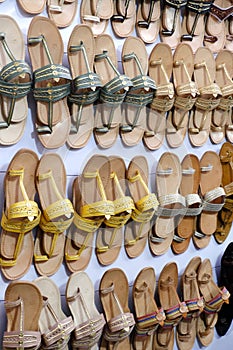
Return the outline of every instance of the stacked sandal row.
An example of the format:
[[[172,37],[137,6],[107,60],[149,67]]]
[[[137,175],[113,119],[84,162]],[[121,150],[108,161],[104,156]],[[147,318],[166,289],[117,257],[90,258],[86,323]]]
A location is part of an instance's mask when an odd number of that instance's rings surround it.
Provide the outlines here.
[[[150,190],[150,174],[147,159],[143,156],[135,156],[130,162],[127,168],[123,159],[118,156],[93,155],[86,163],[81,175],[74,178],[72,188],[73,197],[71,202],[66,195],[66,171],[61,157],[55,153],[44,154],[40,159],[32,150],[22,149],[15,154],[8,167],[5,177],[5,206],[1,221],[2,230],[1,237],[1,270],[6,279],[12,280],[22,277],[30,268],[33,257],[36,270],[41,275],[49,276],[58,271],[64,259],[68,269],[72,272],[84,270],[90,262],[94,246],[98,262],[102,265],[110,265],[118,258],[124,239],[124,247],[128,257],[134,258],[142,254],[148,242],[152,255],[163,255],[171,246],[176,255],[187,251],[191,238],[198,249],[207,247],[213,234],[218,242],[222,243],[230,229],[232,220],[225,221],[224,217],[229,217],[229,199],[224,209],[226,193],[222,185],[222,167],[219,155],[212,151],[205,152],[200,161],[194,154],[187,154],[181,162],[176,154],[168,152],[163,153],[157,164],[155,184],[156,189]],[[226,144],[222,154],[222,161],[229,166],[225,168],[225,178],[232,160],[228,156],[229,148]],[[38,193],[40,205],[35,201],[36,191]],[[33,231],[36,227],[36,237],[34,241]],[[218,212],[222,214],[218,221]]]
[[[32,91],[36,105],[36,116],[35,127],[39,140],[45,148],[54,149],[66,144],[72,148],[82,148],[87,144],[93,134],[98,145],[103,148],[109,148],[115,143],[119,134],[125,146],[133,146],[142,141],[150,150],[155,150],[162,146],[165,136],[171,148],[181,146],[188,130],[190,142],[194,146],[201,146],[206,143],[209,136],[214,143],[220,143],[227,137],[232,142],[233,61],[231,51],[223,50],[214,58],[213,53],[206,47],[199,48],[194,55],[190,47],[182,43],[176,49],[173,57],[170,47],[164,43],[155,44],[149,58],[144,44],[139,38],[129,37],[125,40],[122,50],[122,62],[124,74],[119,73],[116,51],[112,37],[104,33],[95,39],[91,30],[87,25],[78,25],[72,31],[68,45],[69,68],[62,65],[64,47],[60,33],[52,21],[42,16],[34,17],[30,24],[28,32],[28,47],[34,77],[31,81],[31,68],[24,60],[24,44],[21,31],[14,19],[1,15],[2,30],[3,54],[0,64],[1,68],[0,91],[3,107],[0,113],[0,144],[7,145],[17,143],[23,135],[28,114],[27,95]],[[14,38],[10,29],[14,28]]]
[[[71,274],[67,282],[65,295],[71,316],[66,316],[61,307],[61,299],[59,289],[51,279],[45,276],[41,276],[32,282],[26,281],[14,281],[9,284],[5,293],[5,306],[7,318],[7,329],[3,336],[3,348],[18,349],[18,345],[25,347],[28,343],[35,349],[51,349],[57,348],[68,349],[69,341],[72,349],[89,348],[99,345],[101,349],[107,349],[110,345],[116,349],[131,349],[131,343],[134,350],[141,349],[146,342],[146,350],[159,349],[173,349],[175,338],[179,350],[192,350],[196,336],[202,346],[208,346],[212,342],[214,335],[214,330],[222,305],[229,302],[230,293],[225,287],[219,288],[213,279],[211,261],[196,256],[189,261],[183,273],[181,286],[182,298],[178,294],[178,268],[176,262],[170,262],[163,267],[158,280],[158,292],[159,306],[155,298],[156,286],[156,279],[154,267],[145,267],[138,274],[134,281],[132,290],[133,312],[129,307],[129,282],[123,270],[115,268],[106,271],[100,280],[99,289],[99,297],[102,305],[103,313],[99,312],[95,304],[93,283],[87,274],[82,271]]]
[[[177,1],[159,0],[140,0],[136,1],[132,0],[108,0],[102,1],[82,0],[80,6],[80,19],[81,23],[86,24],[92,29],[95,36],[102,34],[107,30],[108,23],[111,22],[112,28],[117,37],[124,38],[132,35],[134,31],[146,43],[152,43],[159,39],[163,42],[167,43],[171,48],[175,48],[180,42],[187,42],[195,52],[198,47],[204,46],[208,47],[214,52],[218,52],[225,47],[232,50],[232,35],[233,37],[232,22],[233,7],[231,0],[219,0],[205,1],[201,0],[189,1],[181,0]],[[32,5],[25,0],[18,0],[19,4],[24,11],[31,14],[37,14],[42,12],[46,5],[49,18],[54,21],[55,25],[61,28],[68,26],[73,22],[77,9],[78,0],[71,0],[63,2],[56,0],[41,0]]]

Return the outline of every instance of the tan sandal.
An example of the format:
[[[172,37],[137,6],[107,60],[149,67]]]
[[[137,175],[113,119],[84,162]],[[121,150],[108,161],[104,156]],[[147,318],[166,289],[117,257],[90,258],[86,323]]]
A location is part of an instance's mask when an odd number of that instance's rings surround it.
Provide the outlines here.
[[[160,1],[158,0],[154,0],[150,1],[146,0],[140,0],[138,4],[137,10],[136,29],[137,34],[145,43],[150,44],[155,42],[158,37],[159,33],[160,25],[160,14],[161,16]]]
[[[61,0],[63,1],[57,0],[48,0],[47,3],[47,10],[49,18],[53,21],[58,28],[64,28],[72,24],[76,14],[78,1],[76,0]]]
[[[23,10],[24,11],[30,14],[37,15],[35,14],[39,14],[44,11],[46,4],[46,0],[32,0],[34,1],[28,0],[17,0],[17,2]]]
[[[129,36],[133,33],[135,25],[136,17],[136,5],[135,1],[126,0],[113,0],[114,6],[114,12],[112,17],[111,18],[111,22],[112,28],[116,36],[120,37],[121,38],[125,38]]]

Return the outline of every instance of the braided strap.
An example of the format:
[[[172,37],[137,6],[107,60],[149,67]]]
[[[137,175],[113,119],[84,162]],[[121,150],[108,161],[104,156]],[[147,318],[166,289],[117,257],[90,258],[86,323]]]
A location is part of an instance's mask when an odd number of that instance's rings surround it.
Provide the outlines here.
[[[178,194],[169,194],[162,196],[159,197],[159,203],[160,203],[156,214],[157,216],[172,217],[179,215],[185,215],[186,209],[186,207],[185,198],[181,195],[177,193]],[[180,208],[176,208],[170,209],[172,208],[166,208],[165,206],[169,205],[173,205],[175,204],[179,204]]]
[[[186,211],[185,216],[195,216],[199,215],[202,211],[203,207],[202,206],[202,201],[199,195],[197,194],[187,194],[189,195],[185,196],[187,210]]]
[[[105,330],[104,334],[104,338],[108,341],[112,342],[116,342],[124,339],[129,336],[132,331],[134,327],[135,323],[134,317],[132,313],[122,313],[115,317],[109,320],[109,321]]]
[[[152,102],[154,96],[154,90],[157,90],[156,89],[155,81],[148,76],[144,75],[140,75],[138,76],[137,76],[132,79],[131,80],[133,84],[133,87],[131,87],[130,91],[126,96],[125,101],[129,104],[144,106]],[[131,93],[134,91],[140,89],[151,89],[152,91],[145,93],[146,92],[138,93]]]
[[[41,336],[40,332],[32,331],[12,331],[8,332],[4,332],[2,344],[4,348],[17,349],[22,348],[20,349],[25,349],[36,350],[40,347],[41,341]]]
[[[187,2],[187,0],[165,0],[165,3],[166,5],[176,9],[179,9],[185,6],[186,6]]]
[[[213,2],[213,0],[211,1],[202,1],[188,0],[187,6],[189,11],[191,11],[200,14],[204,14],[208,12],[209,12],[211,6]]]
[[[85,322],[78,325],[79,326],[75,328],[73,335],[72,342],[72,348],[75,349],[85,348],[88,349],[95,345],[99,340],[102,334],[102,331],[105,324],[105,320],[103,314],[100,314],[100,315],[94,318],[90,319]]]
[[[195,83],[191,81],[190,82],[186,84],[182,84],[176,87],[176,94],[177,94],[175,98],[174,105],[177,109],[181,109],[187,111],[191,110],[194,105],[196,101],[196,97],[198,93],[199,93]],[[189,95],[187,96],[184,95]]]
[[[222,187],[218,187],[208,192],[204,195],[203,204],[203,211],[216,213],[220,211],[224,205],[225,199],[225,192],[223,188]],[[219,198],[222,197],[222,203],[218,204],[213,203],[211,202],[218,198]]]
[[[106,103],[111,106],[117,106],[121,104],[124,100],[126,95],[126,91],[125,90],[122,94],[121,90],[128,88],[132,86],[132,82],[131,81],[127,76],[123,75],[118,75],[110,81],[101,88],[100,92],[100,96],[99,98],[101,102]]]
[[[82,75],[76,77],[73,81],[72,88],[72,92],[69,96],[69,101],[76,104],[81,105],[86,105],[94,103],[99,97],[99,89],[95,89],[102,86],[99,75],[91,72],[91,73],[82,74]],[[81,89],[88,89],[88,91],[84,93],[83,92],[79,92],[77,91]]]
[[[42,345],[41,349],[47,350],[54,349],[64,349],[66,345],[67,345],[70,338],[70,334],[73,330],[74,329],[74,325],[73,321],[71,317],[68,317],[54,324],[46,333],[42,334],[43,342],[44,340],[45,345]]]

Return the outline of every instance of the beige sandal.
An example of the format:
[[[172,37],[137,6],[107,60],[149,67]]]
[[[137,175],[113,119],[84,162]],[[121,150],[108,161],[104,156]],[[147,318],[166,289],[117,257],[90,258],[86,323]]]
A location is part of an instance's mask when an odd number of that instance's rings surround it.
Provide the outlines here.
[[[158,0],[140,0],[138,4],[137,10],[136,29],[137,34],[145,43],[150,44],[155,42],[158,37],[159,33],[160,25],[160,17],[161,13],[160,6],[160,1]]]

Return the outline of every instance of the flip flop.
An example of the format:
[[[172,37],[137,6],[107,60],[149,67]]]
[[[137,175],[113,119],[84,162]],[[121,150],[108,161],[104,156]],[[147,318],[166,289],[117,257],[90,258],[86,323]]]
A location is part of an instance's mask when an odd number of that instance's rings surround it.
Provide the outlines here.
[[[4,277],[10,280],[21,278],[29,269],[32,263],[34,243],[32,230],[39,224],[41,214],[37,204],[34,199],[36,193],[35,178],[36,169],[38,164],[38,157],[36,153],[28,149],[21,149],[13,157],[7,169],[4,181],[5,199],[5,209],[2,215],[1,223],[2,229],[1,236],[0,251],[1,255],[0,260],[1,270]]]
[[[177,293],[178,281],[178,271],[177,266],[175,262],[170,262],[164,266],[160,274],[158,282],[158,289],[159,299],[166,316],[163,326],[159,326],[155,333],[154,339],[154,343],[153,348],[157,350],[161,350],[165,348],[168,350],[172,350],[174,345],[174,327],[180,322],[182,318],[187,316],[188,308],[185,303],[186,302],[181,302],[179,297]]]
[[[43,304],[43,300],[40,291],[34,283],[27,281],[12,281],[7,287],[5,293],[5,307],[7,319],[7,329],[3,335],[3,340],[2,344],[4,349],[16,349],[20,346],[22,348],[29,348],[29,346],[35,350],[40,348],[41,340],[41,335],[39,329],[39,319]]]
[[[111,172],[110,163],[107,157],[102,155],[93,155],[87,162],[83,170],[82,175],[76,178],[73,183],[73,203],[75,210],[74,220],[70,228],[67,233],[65,249],[65,259],[68,269],[72,272],[83,270],[87,267],[91,258],[93,247],[94,236],[100,226],[104,220],[109,220],[114,213],[114,205],[112,201],[107,199],[105,190],[108,188],[110,181],[110,176]]]
[[[126,76],[119,73],[117,66],[118,64],[116,50],[114,42],[111,36],[107,34],[101,34],[96,39],[96,51],[94,67],[96,72],[101,78],[103,87],[100,90],[100,95],[99,99],[100,103],[96,105],[95,119],[94,136],[97,144],[103,148],[109,148],[115,143],[119,134],[119,126],[122,122],[121,111],[121,105],[125,99],[126,93],[132,85],[131,80]]]
[[[172,73],[173,61],[172,51],[168,44],[163,43],[159,43],[154,46],[151,52],[149,58],[149,76],[155,81],[156,87],[156,93],[149,108],[147,110],[148,114],[146,120],[146,129],[143,136],[143,141],[147,148],[151,150],[155,150],[160,148],[163,143],[165,137],[166,123],[166,113],[172,108],[174,101],[174,88],[173,83],[170,82]]]
[[[204,302],[203,297],[201,297],[198,285],[197,276],[198,269],[201,263],[201,258],[196,256],[190,260],[185,269],[182,276],[182,289],[183,299],[187,306],[188,310],[187,317],[181,319],[177,326],[176,331],[176,340],[179,350],[191,350],[193,349],[196,336],[197,319],[203,310],[204,306]]]
[[[147,159],[143,156],[136,156],[130,161],[127,172],[127,177],[130,194],[133,199],[135,206],[135,210],[133,210],[131,216],[131,220],[127,224],[125,230],[125,249],[127,254],[130,258],[134,258],[140,255],[144,251],[147,241],[148,233],[151,227],[153,218],[158,206],[158,202],[155,194],[150,192],[148,187],[149,183],[149,172]]]
[[[129,336],[134,328],[135,322],[133,314],[130,311],[128,304],[129,286],[127,278],[123,270],[117,268],[113,268],[106,271],[102,277],[99,285],[100,299],[102,305],[106,320],[106,324],[105,328],[103,332],[103,337],[107,343],[105,349],[110,348],[110,349],[123,350],[130,350]]]
[[[209,136],[211,123],[211,119],[212,111],[217,107],[220,102],[221,91],[218,85],[214,83],[216,70],[216,65],[214,57],[212,52],[206,47],[201,47],[196,50],[194,61],[194,76],[200,95],[196,100],[194,109],[192,111],[191,116],[189,120],[189,137],[191,144],[195,147],[199,147],[205,144]]]
[[[161,9],[160,8],[160,1],[158,0],[142,0],[138,2],[137,12],[136,25],[136,30],[138,37],[140,37],[145,43],[149,44],[154,43],[157,39],[159,34],[160,24]]]
[[[39,321],[39,329],[41,334],[42,342],[41,349],[61,348],[65,350],[68,350],[68,343],[70,339],[70,335],[74,328],[74,324],[73,320],[71,316],[67,317],[63,311],[61,305],[61,297],[59,289],[50,277],[42,276],[33,281],[40,291],[43,298],[43,307],[40,314]]]
[[[62,0],[64,1],[56,0],[47,0],[47,10],[49,18],[53,21],[58,28],[64,28],[72,24],[76,14],[78,1],[76,0]]]
[[[80,17],[81,23],[88,25],[92,29],[94,37],[95,36],[96,37],[102,34],[106,31],[109,20],[113,15],[114,8],[113,7],[113,1],[111,0],[105,0],[103,3],[102,0],[83,0],[81,1],[80,10]]]
[[[111,18],[111,22],[112,28],[116,36],[120,37],[121,38],[125,38],[129,36],[133,33],[135,25],[136,17],[136,5],[134,1],[126,0],[113,0],[114,6],[114,12],[112,17]]]
[[[181,40],[181,23],[180,19],[181,13],[187,2],[186,0],[166,0],[162,3],[162,7],[161,11],[162,15],[161,19],[160,36],[162,42],[167,43],[174,50]]]
[[[229,234],[231,229],[233,218],[233,202],[232,197],[233,193],[232,189],[233,177],[233,172],[231,164],[232,160],[233,152],[233,146],[230,142],[225,142],[222,146],[219,153],[222,169],[222,179],[221,183],[225,191],[226,196],[225,203],[221,210],[219,211],[217,219],[217,228],[214,233],[214,237],[217,243],[221,244],[225,241]]]
[[[32,80],[31,68],[25,61],[25,45],[23,35],[20,28],[14,18],[3,14],[0,15],[1,27],[1,46],[0,69],[0,95],[1,101],[0,124],[0,144],[5,145],[9,145],[16,144],[23,136],[26,124],[28,113],[28,107],[27,96],[31,90]]]
[[[196,97],[199,93],[196,84],[192,79],[193,74],[194,70],[194,59],[192,50],[189,45],[184,43],[180,43],[176,48],[173,57],[173,81],[176,93],[175,97],[174,106],[170,111],[167,118],[166,137],[168,144],[172,147],[179,147],[183,142],[185,138],[188,124],[189,116],[189,112],[193,107],[196,101]]]
[[[94,124],[94,112],[93,103],[99,98],[99,88],[102,85],[99,76],[93,72],[94,66],[95,42],[91,28],[86,25],[76,25],[73,29],[68,42],[68,57],[72,78],[73,78],[72,91],[68,99],[71,105],[71,124],[72,122],[70,133],[67,139],[67,144],[72,148],[83,148],[87,143],[92,135]]]
[[[42,210],[41,219],[39,225],[40,227],[37,232],[34,250],[34,264],[38,273],[41,275],[49,276],[55,274],[62,264],[64,253],[65,237],[64,233],[72,223],[74,210],[72,204],[69,199],[66,198],[66,172],[64,164],[61,157],[55,153],[47,153],[42,156],[39,162],[36,173],[36,185]]]
[[[122,63],[124,72],[132,81],[133,85],[128,91],[123,104],[123,123],[120,129],[120,132],[123,143],[127,146],[136,146],[142,139],[145,128],[145,122],[144,124],[146,106],[152,102],[156,86],[155,82],[147,75],[148,67],[148,57],[145,45],[140,38],[132,37],[128,37],[125,41],[122,50]]]
[[[39,16],[35,16],[32,20],[29,26],[28,33],[28,49],[34,73],[34,80],[33,95],[36,102],[37,112],[36,128],[39,140],[45,148],[59,148],[66,142],[70,129],[70,116],[67,104],[67,96],[70,92],[70,83],[71,77],[68,68],[62,66],[62,62],[64,50],[62,38],[60,33],[53,21],[45,17]]]
[[[77,349],[81,348],[96,349],[97,344],[102,334],[103,328],[105,324],[105,320],[103,314],[98,312],[94,300],[95,295],[94,286],[90,278],[84,271],[80,271],[72,274],[69,278],[66,285],[66,300],[71,313],[74,320],[74,324],[75,328],[71,340],[72,348]]]
[[[46,4],[46,0],[33,0],[35,1],[27,0],[17,0],[17,2],[23,10],[24,11],[30,14],[36,15],[39,14],[44,11]]]
[[[226,39],[226,30],[225,21],[232,15],[233,11],[233,6],[228,6],[229,3],[228,0],[214,0],[214,2],[212,3],[207,17],[205,26],[204,45],[209,48],[212,52],[217,53],[221,51],[224,48]]]
[[[195,231],[196,227],[196,220],[197,216],[201,214],[202,208],[202,201],[198,193],[199,192],[200,178],[200,166],[199,159],[193,154],[187,154],[184,158],[181,164],[182,170],[182,177],[179,192],[185,198],[186,202],[186,211],[175,229],[175,232],[171,246],[174,253],[178,254],[182,253],[186,251],[189,245],[191,239]]]
[[[156,285],[155,273],[153,267],[144,267],[138,274],[134,282],[132,295],[133,299],[134,306],[136,318],[136,322],[135,331],[133,339],[133,345],[135,349],[145,349],[149,350],[153,349],[153,340],[154,334],[158,325],[163,325],[165,318],[165,314],[162,308],[158,308],[158,307],[154,298]]]
[[[198,48],[203,46],[205,30],[205,26],[206,16],[210,10],[212,5],[213,1],[209,0],[188,0],[185,9],[182,24],[182,32],[181,41],[187,43],[191,46],[194,53],[196,52]]]
[[[112,264],[117,258],[120,252],[122,244],[124,225],[126,225],[131,216],[132,212],[135,208],[133,200],[130,196],[126,196],[126,168],[123,158],[116,156],[110,156],[109,159],[111,171],[110,176],[110,180],[108,184],[105,188],[106,197],[113,202],[114,208],[114,215],[111,215],[109,220],[104,220],[101,226],[98,230],[96,240],[96,253],[99,263],[106,266]]]
[[[222,208],[224,204],[225,200],[225,193],[224,188],[220,187],[222,179],[222,168],[219,156],[215,151],[206,151],[200,160],[200,168],[201,172],[200,183],[200,193],[203,199],[203,205],[201,214],[197,218],[196,230],[193,236],[193,242],[197,248],[203,248],[207,246],[212,236],[216,230],[217,226],[217,217],[218,213]]]
[[[226,287],[219,288],[213,279],[212,272],[212,268],[210,260],[207,258],[202,261],[202,262],[198,270],[198,283],[200,292],[203,297],[205,302],[203,311],[198,318],[197,323],[197,335],[198,339],[202,346],[208,346],[212,343],[214,336],[214,328],[216,324],[218,318],[218,314],[224,302],[229,303],[230,294],[226,288]]]
[[[181,165],[177,155],[169,152],[164,152],[161,156],[158,162],[156,172],[156,183],[159,205],[156,215],[155,223],[151,230],[149,237],[149,244],[152,254],[157,255],[163,254],[170,248],[175,231],[175,227],[178,223],[178,217],[180,219],[184,214],[186,210],[186,206],[185,199],[182,195],[178,193],[181,182]]]
[[[233,72],[233,56],[231,51],[227,50],[221,50],[217,55],[215,60],[216,62],[216,82],[219,86],[221,90],[222,94],[219,105],[217,107],[213,112],[212,119],[212,124],[211,128],[210,135],[212,142],[216,144],[220,143],[224,140],[225,134],[229,141],[233,140],[232,133],[233,126],[232,119],[233,95],[233,84],[232,80]]]

